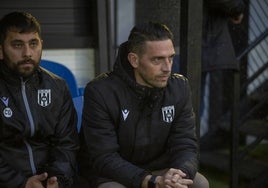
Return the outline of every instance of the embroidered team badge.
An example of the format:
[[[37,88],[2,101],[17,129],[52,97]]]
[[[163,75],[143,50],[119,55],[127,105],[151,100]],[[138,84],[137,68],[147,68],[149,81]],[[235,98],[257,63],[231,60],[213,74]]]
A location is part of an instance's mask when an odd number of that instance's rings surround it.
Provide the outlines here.
[[[162,111],[163,121],[169,123],[171,123],[172,122],[174,118],[175,110],[174,106],[173,105],[171,106],[162,107]]]
[[[43,107],[44,107],[48,106],[51,102],[51,90],[49,89],[39,89],[38,92],[38,104]]]

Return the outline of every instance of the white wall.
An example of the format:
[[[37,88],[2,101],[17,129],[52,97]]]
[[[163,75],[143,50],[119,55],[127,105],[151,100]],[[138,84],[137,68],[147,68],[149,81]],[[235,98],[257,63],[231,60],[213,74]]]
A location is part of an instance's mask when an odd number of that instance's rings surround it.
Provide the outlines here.
[[[118,47],[121,43],[126,41],[131,30],[135,23],[135,0],[126,0],[128,1],[122,0],[118,0],[117,7],[116,19],[117,27],[117,31],[116,36],[117,34],[117,39],[116,43]]]
[[[94,49],[43,49],[42,59],[52,60],[63,64],[71,70],[75,76],[77,81],[78,87],[84,87],[88,82],[94,78],[95,74],[95,62]],[[118,45],[126,40],[129,33],[135,22],[135,0],[127,0],[129,1],[122,0],[118,0],[118,8],[117,6],[118,11],[116,16],[117,22],[117,39],[116,43]]]
[[[85,87],[85,86],[95,75],[95,69],[94,65],[95,61],[94,53],[94,49],[50,49],[48,50],[44,49],[43,52],[42,59],[50,60],[58,62],[65,65],[66,66],[72,71],[75,76],[77,81],[78,87]]]

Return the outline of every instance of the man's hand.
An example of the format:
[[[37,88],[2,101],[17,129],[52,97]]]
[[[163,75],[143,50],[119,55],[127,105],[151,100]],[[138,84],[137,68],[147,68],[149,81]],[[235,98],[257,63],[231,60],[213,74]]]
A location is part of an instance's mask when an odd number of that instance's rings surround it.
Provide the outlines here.
[[[241,13],[240,15],[233,17],[230,18],[231,22],[234,24],[240,24],[242,22],[244,15]]]
[[[186,176],[186,174],[180,170],[178,169],[174,169],[172,168],[168,170],[163,177],[164,178],[163,181],[165,185],[165,187],[170,188],[188,188],[189,185],[193,184],[193,181],[190,179],[185,178]],[[163,186],[158,186],[161,187]]]
[[[58,188],[58,186],[57,177],[53,176],[55,177],[50,177],[47,181],[47,187],[45,188]]]
[[[26,183],[26,184],[25,188],[45,188],[42,184],[42,181],[47,181],[47,185],[46,188],[59,188],[58,187],[57,177],[52,177],[48,178],[48,174],[46,172],[38,175],[35,175],[29,178],[28,179]]]
[[[43,173],[39,175],[35,175],[29,178],[28,179],[26,183],[25,188],[44,188],[42,184],[42,181],[46,180],[48,176],[48,174],[47,173]]]
[[[159,175],[157,176],[155,181],[156,183],[156,188],[188,188],[189,185],[193,184],[193,180],[185,178],[186,176],[186,174],[180,170],[172,168],[167,171],[166,171],[164,175]],[[142,188],[147,188],[147,185],[151,175],[149,175],[145,177],[142,183]]]

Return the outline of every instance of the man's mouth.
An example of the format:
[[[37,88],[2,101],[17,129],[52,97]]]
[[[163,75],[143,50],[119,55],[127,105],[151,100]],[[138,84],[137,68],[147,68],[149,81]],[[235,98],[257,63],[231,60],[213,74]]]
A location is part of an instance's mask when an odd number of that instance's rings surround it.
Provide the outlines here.
[[[30,59],[28,60],[21,61],[17,64],[20,66],[22,66],[27,65],[25,66],[30,65],[34,65],[34,61]]]

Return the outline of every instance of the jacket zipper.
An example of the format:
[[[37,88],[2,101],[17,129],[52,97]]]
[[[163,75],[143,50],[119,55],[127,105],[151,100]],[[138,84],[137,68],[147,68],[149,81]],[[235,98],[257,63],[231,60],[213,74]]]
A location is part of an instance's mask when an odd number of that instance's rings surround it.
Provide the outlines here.
[[[28,119],[29,119],[30,124],[31,138],[34,134],[35,130],[33,118],[32,114],[30,110],[29,104],[26,94],[26,88],[25,83],[22,79],[21,81],[23,101],[26,109]],[[34,174],[36,174],[36,169],[33,158],[33,153],[31,145],[30,145],[26,139],[24,139],[24,142],[28,151],[30,163],[33,175]]]

